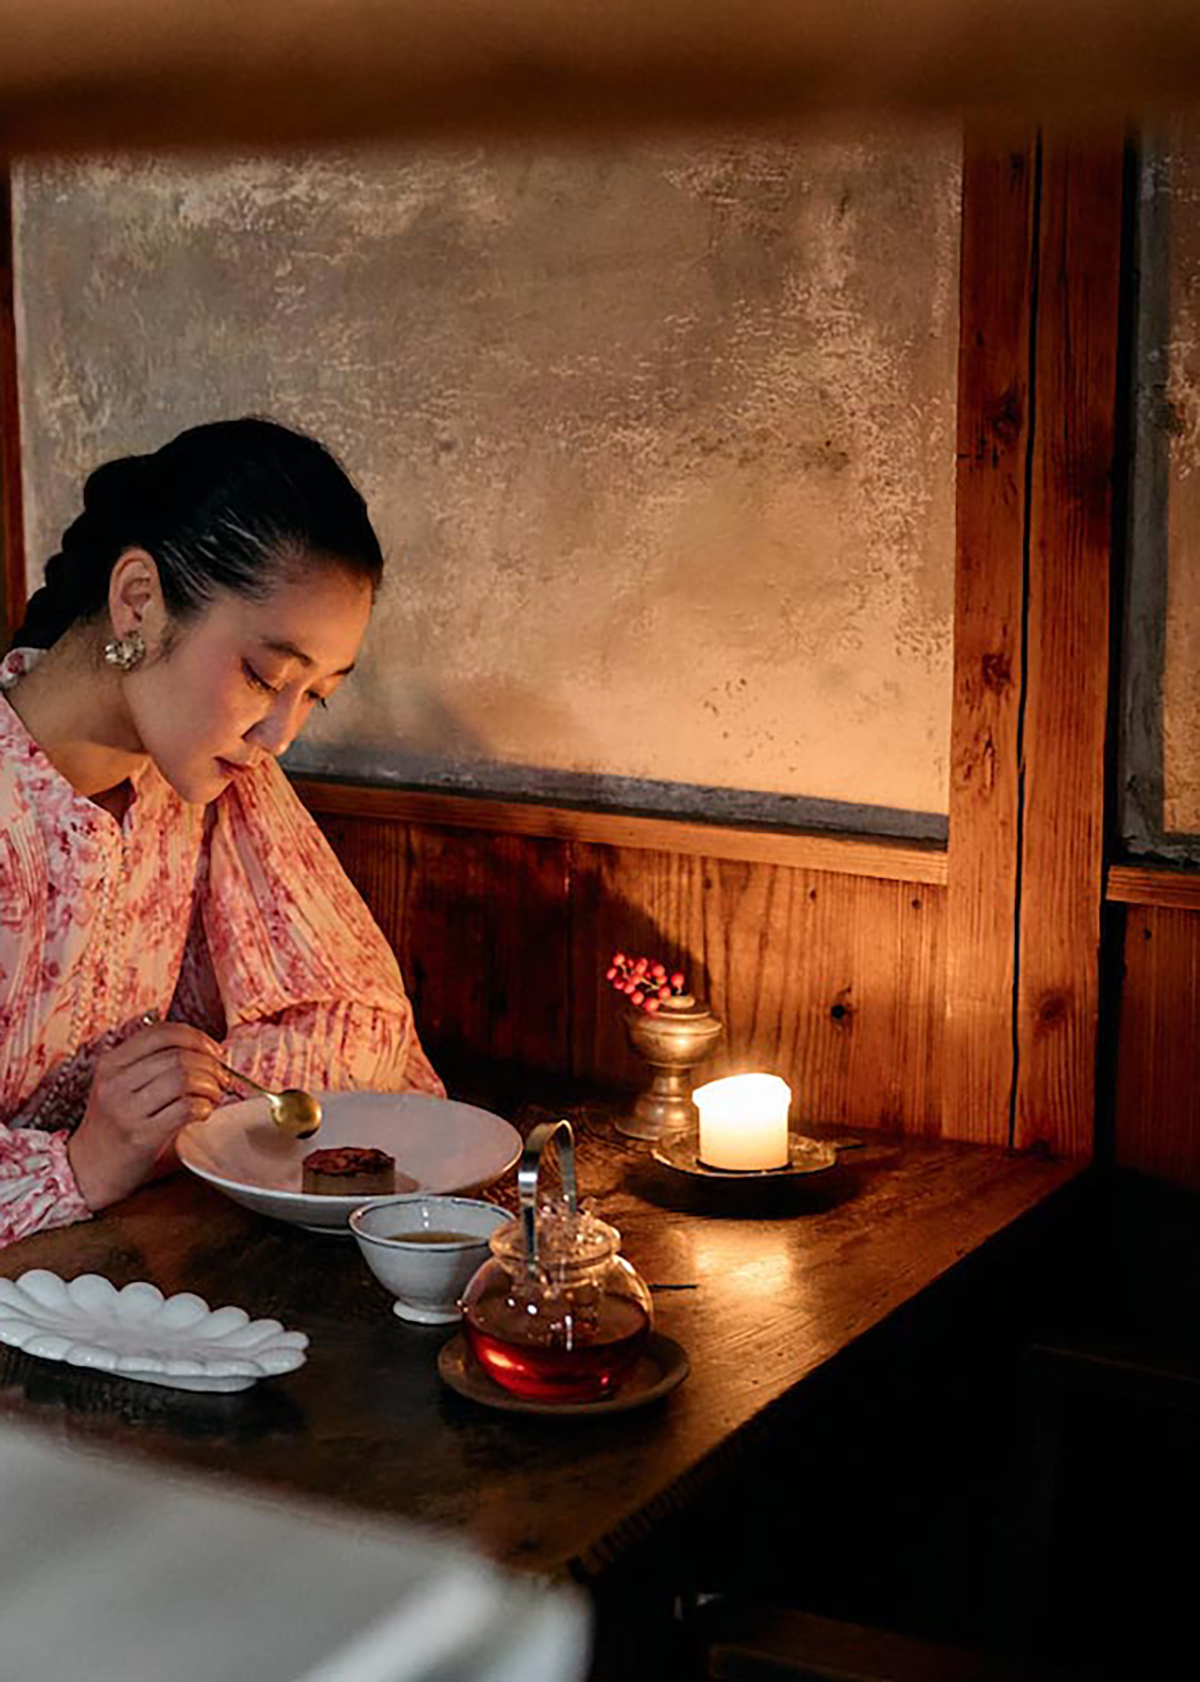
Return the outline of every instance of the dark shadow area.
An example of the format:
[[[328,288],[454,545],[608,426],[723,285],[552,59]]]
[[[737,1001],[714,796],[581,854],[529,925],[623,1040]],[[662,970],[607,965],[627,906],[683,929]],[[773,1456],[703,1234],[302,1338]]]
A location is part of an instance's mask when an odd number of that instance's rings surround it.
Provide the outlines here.
[[[162,1429],[188,1439],[247,1442],[270,1436],[296,1435],[303,1429],[303,1411],[279,1386],[262,1382],[245,1391],[228,1394],[197,1393],[125,1379],[37,1358],[11,1348],[0,1350],[0,1393],[14,1387],[31,1403],[45,1412],[48,1423],[55,1415],[116,1420],[128,1425]]]
[[[776,1406],[761,1422],[761,1450],[712,1482],[671,1537],[605,1587],[623,1616],[602,1619],[596,1678],[706,1677],[714,1644],[762,1622],[761,1609],[812,1614],[845,1634],[833,1647],[859,1652],[862,1669],[820,1668],[813,1648],[813,1668],[722,1670],[721,1675],[872,1678],[1031,1677],[1123,1679],[1193,1674],[1194,1515],[1200,1495],[1200,1199],[1125,1175],[1096,1173],[1004,1234]],[[933,1645],[883,1659],[881,1631]],[[626,1594],[642,1608],[631,1621]]]

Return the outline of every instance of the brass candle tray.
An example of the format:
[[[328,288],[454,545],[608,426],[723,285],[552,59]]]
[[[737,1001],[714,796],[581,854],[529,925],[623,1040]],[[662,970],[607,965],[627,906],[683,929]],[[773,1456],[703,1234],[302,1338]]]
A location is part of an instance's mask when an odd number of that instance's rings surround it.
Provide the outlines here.
[[[697,1129],[688,1129],[666,1135],[653,1146],[653,1160],[677,1172],[701,1179],[728,1181],[769,1181],[829,1171],[837,1166],[840,1148],[846,1148],[857,1141],[824,1142],[796,1132],[789,1132],[789,1162],[776,1168],[739,1170],[709,1167],[698,1155],[699,1138]]]

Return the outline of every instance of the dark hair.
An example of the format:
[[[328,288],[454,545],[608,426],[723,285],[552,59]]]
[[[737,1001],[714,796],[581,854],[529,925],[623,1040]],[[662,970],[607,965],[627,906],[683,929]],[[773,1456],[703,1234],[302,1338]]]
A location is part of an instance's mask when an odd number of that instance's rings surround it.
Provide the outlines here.
[[[120,555],[131,548],[144,548],[157,563],[166,607],[177,621],[196,615],[222,589],[259,601],[314,556],[378,587],[384,561],[362,497],[329,451],[314,439],[267,420],[248,418],[211,423],[187,430],[150,455],[124,457],[97,468],[85,482],[83,511],[63,535],[61,550],[46,565],[44,585],[31,598],[13,646],[50,647],[76,622],[92,619],[106,607],[111,572]]]

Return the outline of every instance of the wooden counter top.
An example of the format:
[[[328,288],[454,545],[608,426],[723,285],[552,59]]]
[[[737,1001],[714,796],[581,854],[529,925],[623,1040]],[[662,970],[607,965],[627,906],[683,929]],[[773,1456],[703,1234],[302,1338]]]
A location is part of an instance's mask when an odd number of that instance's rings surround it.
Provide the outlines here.
[[[468,1539],[496,1560],[544,1572],[596,1577],[772,1428],[786,1428],[788,1407],[806,1378],[1076,1176],[1081,1166],[956,1144],[876,1138],[827,1177],[790,1182],[787,1198],[736,1186],[735,1200],[660,1168],[593,1109],[576,1120],[581,1194],[623,1231],[625,1252],[650,1283],[696,1286],[656,1295],[657,1326],[688,1348],[691,1377],[666,1400],[639,1411],[588,1420],[547,1420],[488,1412],[442,1387],[434,1362],[447,1331],[401,1324],[349,1240],[323,1238],[251,1215],[183,1173],[91,1222],[38,1236],[0,1252],[0,1273],[15,1277],[37,1265],[70,1277],[93,1270],[119,1284],[149,1278],[166,1293],[196,1290],[214,1305],[232,1302],[310,1334],[310,1360],[302,1370],[239,1395],[205,1397],[83,1375],[9,1351],[0,1352],[0,1414],[39,1423],[74,1444],[137,1454],[199,1473],[211,1483],[261,1485],[370,1512],[420,1520]]]

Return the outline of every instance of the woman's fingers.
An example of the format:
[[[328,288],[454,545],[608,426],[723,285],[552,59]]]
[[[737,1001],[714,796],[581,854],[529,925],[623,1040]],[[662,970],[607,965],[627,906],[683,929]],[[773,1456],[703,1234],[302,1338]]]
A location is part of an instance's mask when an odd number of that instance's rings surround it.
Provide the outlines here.
[[[98,1060],[84,1115],[68,1145],[68,1156],[82,1195],[92,1209],[105,1208],[141,1184],[174,1136],[188,1122],[206,1118],[225,1094],[226,1084],[217,1063],[218,1048],[208,1036],[186,1024],[167,1023],[144,1027]]]
[[[190,1106],[189,1119],[195,1119],[196,1114],[210,1112],[222,1096],[215,1084],[207,1086],[201,1081],[181,1080],[180,1070],[170,1069],[160,1073],[144,1085],[133,1096],[132,1105],[138,1115],[154,1122],[153,1131],[158,1133],[161,1114],[166,1108],[178,1102]]]
[[[140,1029],[107,1054],[114,1069],[125,1068],[156,1052],[173,1050],[198,1052],[216,1060],[220,1058],[221,1049],[208,1035],[187,1023],[164,1022]]]
[[[171,1075],[177,1076],[181,1091],[196,1091],[213,1097],[215,1103],[225,1094],[225,1082],[213,1059],[205,1054],[196,1051],[167,1049],[153,1053],[128,1066],[119,1075],[125,1090],[132,1095],[139,1094],[154,1082]]]
[[[192,1096],[184,1096],[174,1100],[152,1117],[155,1135],[162,1144],[170,1143],[184,1126],[192,1122],[206,1120],[214,1108],[212,1104]]]

